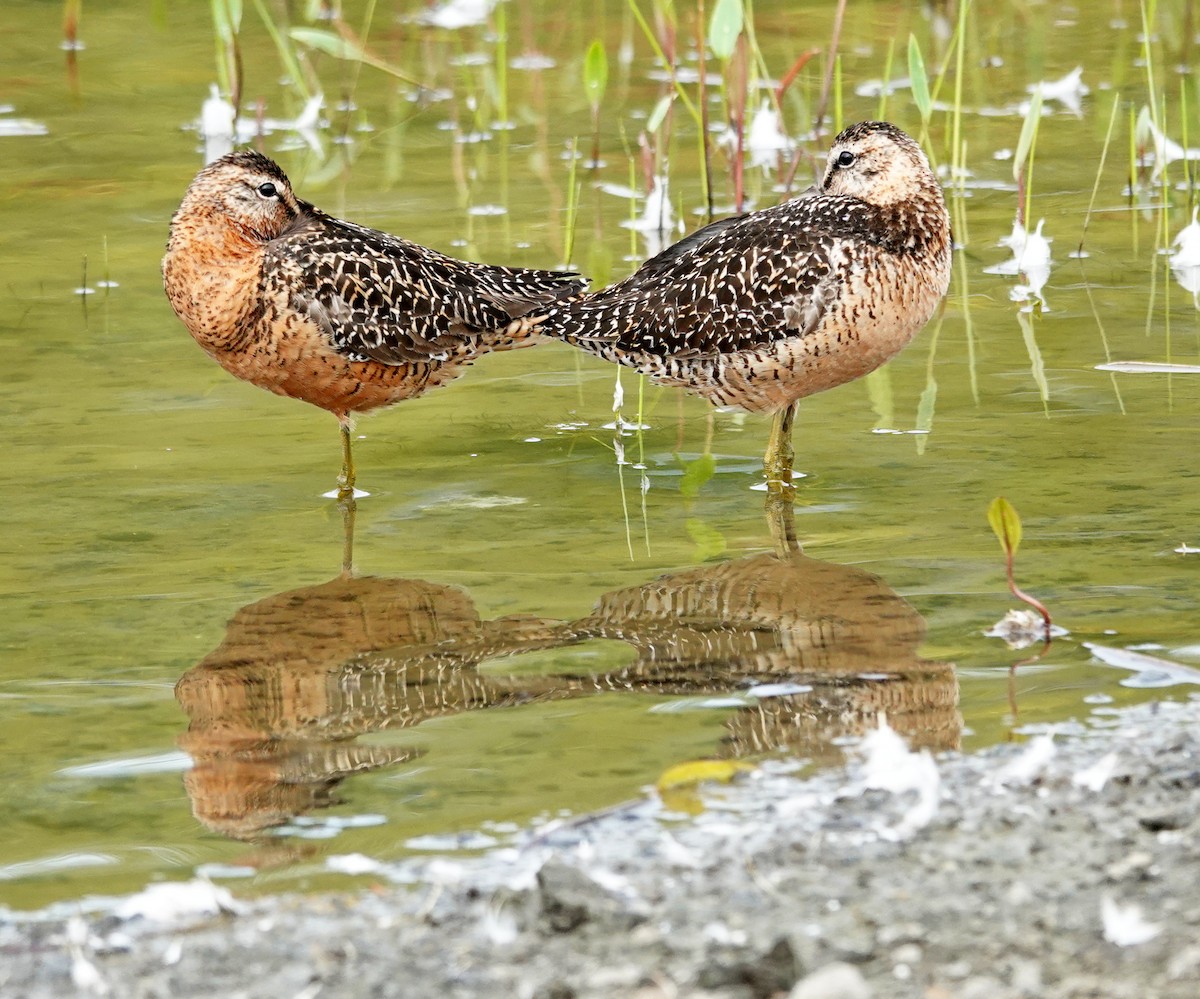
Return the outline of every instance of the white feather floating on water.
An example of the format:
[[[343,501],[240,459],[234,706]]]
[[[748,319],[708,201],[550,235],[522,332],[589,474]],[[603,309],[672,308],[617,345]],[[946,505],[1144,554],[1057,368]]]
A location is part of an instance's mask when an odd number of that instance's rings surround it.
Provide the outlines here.
[[[205,144],[205,164],[210,163],[233,151],[236,132],[235,126],[236,108],[220,94],[215,83],[210,89],[210,96],[204,101],[201,111],[199,130]]]
[[[1134,675],[1121,680],[1121,686],[1143,689],[1165,687],[1183,684],[1200,684],[1200,670],[1144,653],[1086,642],[1082,643],[1095,658],[1106,665],[1131,671]]]
[[[1172,268],[1185,268],[1200,267],[1200,225],[1197,221],[1197,214],[1198,208],[1194,207],[1191,222],[1178,233],[1173,241],[1169,259]]]
[[[238,116],[235,107],[221,95],[216,85],[211,85],[209,96],[202,105],[198,128],[205,145],[205,163],[210,163],[233,150],[235,143],[245,144],[258,137],[278,132],[295,132],[309,148],[319,155],[323,153],[318,134],[320,123],[320,112],[324,102],[323,95],[318,94],[309,99],[298,116],[289,119],[266,117]]]
[[[1027,93],[1034,94],[1040,89],[1043,102],[1054,101],[1077,117],[1082,117],[1081,99],[1090,93],[1090,89],[1082,81],[1082,65],[1057,80],[1040,82],[1026,87]],[[1021,105],[1019,110],[1022,115],[1027,113],[1029,106],[1027,101]]]
[[[1186,148],[1168,137],[1157,127],[1147,107],[1143,107],[1139,115],[1135,129],[1136,141],[1141,148],[1152,146],[1153,165],[1152,178],[1156,180],[1163,171],[1170,163],[1180,160],[1200,160],[1200,148]],[[1147,157],[1143,157],[1143,165]]]
[[[1043,235],[1045,219],[1040,219],[1034,231],[1029,231],[1018,221],[1014,220],[1011,234],[998,240],[998,245],[1009,248],[1013,254],[1010,259],[984,269],[985,273],[1009,276],[1020,274],[1024,275],[1027,283],[1013,286],[1010,290],[1010,299],[1020,302],[1038,302],[1044,311],[1048,311],[1048,306],[1042,292],[1050,272],[1052,260],[1050,246],[1051,239]]]
[[[1172,243],[1172,248],[1169,255],[1169,261],[1173,276],[1182,287],[1193,295],[1194,305],[1200,309],[1200,225],[1197,221],[1197,209],[1193,208],[1192,221],[1178,233]]]
[[[449,30],[455,30],[484,24],[496,4],[497,0],[449,0],[418,16],[420,23]]]
[[[783,130],[779,112],[765,99],[753,116],[746,138],[745,147],[750,157],[751,165],[768,170],[775,165],[780,154],[791,150],[794,146],[794,142]]]
[[[653,181],[652,187],[646,198],[642,214],[637,219],[620,222],[623,227],[632,229],[642,235],[646,244],[646,253],[648,257],[655,256],[674,240],[670,239],[676,230],[676,223],[670,199],[668,179],[664,176],[656,176]]]

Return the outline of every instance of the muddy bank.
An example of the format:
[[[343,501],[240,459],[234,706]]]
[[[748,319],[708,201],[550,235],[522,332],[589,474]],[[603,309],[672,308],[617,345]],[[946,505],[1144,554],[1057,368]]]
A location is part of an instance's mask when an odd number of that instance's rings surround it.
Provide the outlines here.
[[[985,999],[1012,997],[1189,997],[1200,995],[1200,707],[1194,699],[1097,716],[1073,734],[931,762],[880,740],[873,754],[844,769],[801,779],[770,765],[727,786],[703,790],[706,811],[688,820],[650,799],[590,820],[542,830],[520,845],[479,858],[413,861],[385,868],[359,856],[333,861],[360,876],[355,893],[222,903],[233,911],[208,916],[165,912],[147,899],[68,920],[62,912],[0,916],[0,996],[305,996],[738,997]],[[191,901],[201,908],[222,900],[200,885]]]

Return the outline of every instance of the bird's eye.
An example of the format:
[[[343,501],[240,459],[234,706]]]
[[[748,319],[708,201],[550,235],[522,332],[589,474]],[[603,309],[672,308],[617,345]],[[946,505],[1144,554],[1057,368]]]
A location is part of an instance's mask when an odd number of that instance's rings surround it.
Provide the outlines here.
[[[853,152],[846,150],[840,153],[836,161],[839,166],[844,168],[852,165],[855,161],[856,157]]]
[[[278,192],[276,187],[273,183],[265,182],[258,186],[257,191],[259,195],[265,199],[276,197]]]

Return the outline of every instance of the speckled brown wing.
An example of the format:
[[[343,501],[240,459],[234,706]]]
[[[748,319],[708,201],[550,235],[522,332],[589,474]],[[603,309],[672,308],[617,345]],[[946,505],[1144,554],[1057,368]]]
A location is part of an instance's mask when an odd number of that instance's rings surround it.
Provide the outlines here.
[[[576,275],[557,272],[496,267],[458,260],[395,236],[333,218],[304,203],[302,217],[290,231],[265,247],[264,281],[279,281],[288,289],[291,307],[311,318],[329,339],[334,348],[354,361],[373,360],[389,364],[447,360],[470,350],[481,338],[508,325],[514,319],[585,287]]]
[[[803,197],[766,210],[713,223],[663,251],[627,279],[604,290],[551,309],[542,330],[600,354],[647,354],[663,357],[699,357],[755,349],[786,338],[803,337],[813,330],[836,300],[841,284],[831,271],[843,265],[844,241],[862,239],[872,207],[854,199],[838,197]]]

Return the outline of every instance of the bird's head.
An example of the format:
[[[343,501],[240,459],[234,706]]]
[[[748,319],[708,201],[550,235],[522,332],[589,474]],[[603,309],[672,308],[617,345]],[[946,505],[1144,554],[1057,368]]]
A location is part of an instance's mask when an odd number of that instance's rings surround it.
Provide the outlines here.
[[[821,185],[823,194],[849,196],[880,207],[911,200],[939,187],[921,147],[903,131],[887,122],[867,121],[849,126],[836,137],[829,154]]]
[[[173,227],[187,223],[226,226],[246,241],[253,243],[267,242],[282,235],[301,214],[302,208],[285,173],[273,160],[255,151],[239,151],[224,156],[205,167],[192,181],[173,220]]]

